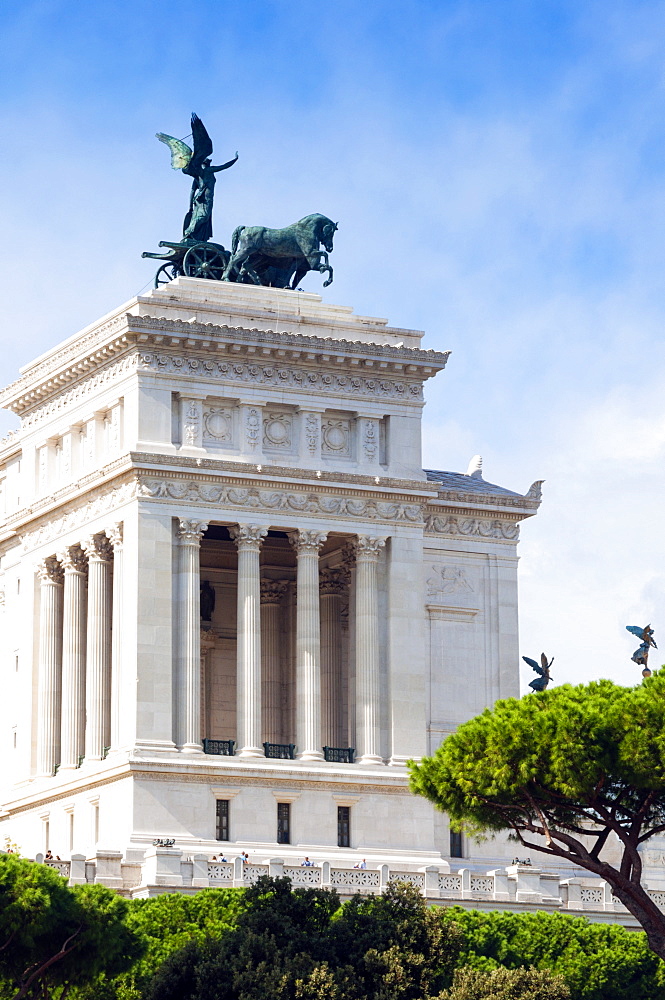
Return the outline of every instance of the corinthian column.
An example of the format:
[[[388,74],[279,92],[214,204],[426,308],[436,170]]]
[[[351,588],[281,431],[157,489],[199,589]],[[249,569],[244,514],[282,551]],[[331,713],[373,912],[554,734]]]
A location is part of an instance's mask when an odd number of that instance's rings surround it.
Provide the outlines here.
[[[319,550],[328,535],[312,530],[300,530],[289,535],[297,554],[296,662],[296,736],[300,760],[322,760],[321,740],[320,613],[319,582]]]
[[[63,647],[62,656],[62,712],[61,735],[61,770],[76,768],[84,751],[85,721],[86,620],[86,581],[87,565],[85,555],[80,546],[76,545],[66,549],[59,557],[64,573]]]
[[[263,734],[266,741],[276,743],[283,742],[282,709],[281,701],[282,667],[282,644],[280,634],[280,623],[281,601],[288,585],[285,581],[278,581],[266,579],[260,583],[261,609],[261,637]]]
[[[49,557],[42,562],[38,568],[40,583],[39,662],[38,700],[37,765],[38,775],[51,776],[59,760],[60,740],[62,629],[62,569],[55,557]]]
[[[236,543],[238,551],[237,598],[237,735],[239,754],[245,757],[264,756],[261,744],[261,638],[260,611],[260,571],[259,558],[261,546],[268,529],[261,526],[241,524],[229,530],[231,537]]]
[[[358,764],[374,764],[383,763],[380,754],[380,711],[379,638],[377,571],[380,550],[384,547],[386,539],[368,536],[358,536],[356,546],[356,729]]]
[[[340,746],[347,741],[347,736],[343,735],[343,700],[342,677],[342,601],[348,585],[348,571],[343,569],[326,569],[321,575],[320,599],[321,609],[321,674],[322,728],[324,745]]]
[[[88,558],[88,589],[86,663],[86,713],[85,756],[87,760],[99,760],[103,758],[105,749],[110,743],[110,679],[111,657],[111,569],[112,549],[105,535],[96,533],[81,545]]]
[[[118,523],[105,531],[113,550],[112,623],[111,648],[111,728],[110,745],[112,749],[117,749],[120,743],[120,737],[122,706],[121,702],[123,689],[122,662],[122,645],[123,641],[122,626],[123,562],[123,523]]]
[[[179,539],[177,593],[178,604],[176,674],[176,743],[183,752],[202,753],[201,734],[201,661],[200,638],[200,564],[199,553],[201,539],[208,526],[207,522],[180,518],[178,533]]]

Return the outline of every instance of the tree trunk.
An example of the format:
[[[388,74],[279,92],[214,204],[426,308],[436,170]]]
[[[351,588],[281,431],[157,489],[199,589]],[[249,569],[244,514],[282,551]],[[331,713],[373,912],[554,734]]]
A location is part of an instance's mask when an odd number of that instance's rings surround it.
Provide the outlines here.
[[[618,878],[615,869],[610,869],[611,873],[604,874],[606,881],[611,885],[614,894],[636,919],[644,930],[651,950],[665,961],[665,916],[642,886],[631,882],[627,879]]]

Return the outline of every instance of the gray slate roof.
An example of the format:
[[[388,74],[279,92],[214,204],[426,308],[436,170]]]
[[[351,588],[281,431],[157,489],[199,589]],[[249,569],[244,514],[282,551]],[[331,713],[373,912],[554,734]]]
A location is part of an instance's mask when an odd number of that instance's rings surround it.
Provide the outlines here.
[[[428,481],[438,483],[441,490],[452,490],[467,493],[475,493],[488,496],[500,496],[524,499],[523,495],[488,482],[481,478],[474,477],[459,473],[425,469]]]

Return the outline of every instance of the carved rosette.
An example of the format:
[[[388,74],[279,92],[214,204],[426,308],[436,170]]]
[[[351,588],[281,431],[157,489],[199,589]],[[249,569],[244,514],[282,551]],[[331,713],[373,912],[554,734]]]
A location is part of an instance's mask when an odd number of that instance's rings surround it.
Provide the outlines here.
[[[247,550],[251,549],[260,550],[262,543],[268,532],[266,527],[254,525],[240,524],[229,529],[230,538],[235,542],[239,549],[243,548]]]
[[[313,530],[299,530],[289,533],[289,540],[294,549],[298,552],[302,551],[309,552],[318,552],[321,546],[327,540],[327,533],[320,532]]]
[[[208,521],[200,521],[193,519],[187,519],[179,518],[179,526],[177,531],[177,535],[182,545],[183,544],[199,545],[203,535],[208,527]]]
[[[54,584],[58,585],[63,583],[64,575],[61,564],[55,556],[49,556],[40,562],[37,568],[37,574],[42,584]]]
[[[279,605],[288,587],[288,582],[264,579],[260,583],[260,599],[261,605]]]
[[[99,533],[91,536],[82,542],[81,546],[87,556],[89,561],[106,562],[111,561],[113,554],[112,547],[104,533]]]

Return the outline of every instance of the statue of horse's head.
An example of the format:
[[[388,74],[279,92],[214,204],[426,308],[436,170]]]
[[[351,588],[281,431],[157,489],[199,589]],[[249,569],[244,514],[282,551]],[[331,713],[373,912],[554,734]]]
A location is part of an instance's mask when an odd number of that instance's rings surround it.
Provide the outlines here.
[[[338,229],[338,224],[327,218],[321,215],[320,220],[319,238],[324,247],[327,252],[332,252],[333,248],[333,239],[335,231]]]

